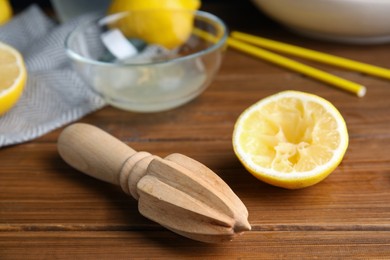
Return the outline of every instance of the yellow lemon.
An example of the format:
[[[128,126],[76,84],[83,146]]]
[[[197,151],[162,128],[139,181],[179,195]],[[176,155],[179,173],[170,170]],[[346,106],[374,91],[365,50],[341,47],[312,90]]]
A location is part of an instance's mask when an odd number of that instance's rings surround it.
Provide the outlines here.
[[[193,27],[193,11],[198,9],[200,5],[200,0],[114,0],[109,9],[109,13],[116,13],[125,11],[129,11],[129,15],[119,21],[114,25],[122,30],[125,35],[130,38],[139,38],[150,44],[157,44],[170,49],[176,48],[186,41],[190,35]]]
[[[10,5],[8,0],[0,0],[0,25],[1,25],[7,22],[12,16],[12,9]]]
[[[315,95],[297,91],[284,91],[263,99],[246,109],[239,117],[235,125],[233,136],[233,145],[234,151],[245,168],[257,178],[272,185],[290,189],[304,188],[318,183],[328,176],[341,162],[348,146],[349,139],[346,124],[341,114],[329,101]]]
[[[22,55],[15,49],[10,46],[0,42],[0,115],[1,115],[8,111],[18,100],[22,93],[27,78],[27,74]]]

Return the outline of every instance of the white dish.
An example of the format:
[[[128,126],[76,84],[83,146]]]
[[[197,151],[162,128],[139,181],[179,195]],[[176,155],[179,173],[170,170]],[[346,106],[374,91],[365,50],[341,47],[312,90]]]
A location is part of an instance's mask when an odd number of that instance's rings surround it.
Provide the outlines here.
[[[390,0],[293,0],[252,0],[254,4],[271,17],[282,24],[304,35],[316,38],[341,42],[365,44],[380,43],[390,42]]]

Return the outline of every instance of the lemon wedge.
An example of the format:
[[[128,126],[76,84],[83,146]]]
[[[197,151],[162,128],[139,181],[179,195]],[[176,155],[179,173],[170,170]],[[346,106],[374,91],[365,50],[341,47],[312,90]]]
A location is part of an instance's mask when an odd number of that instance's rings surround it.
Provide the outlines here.
[[[22,93],[26,82],[27,77],[27,73],[22,55],[18,51],[12,47],[1,42],[0,43],[0,116],[6,112],[15,105]]]
[[[5,23],[11,19],[12,15],[12,9],[10,4],[8,0],[0,0],[0,25],[1,25]]]
[[[173,49],[184,43],[190,35],[193,27],[193,21],[194,15],[192,11],[197,10],[200,6],[200,0],[145,0],[114,0],[109,8],[109,14],[128,11],[129,15],[117,22],[116,26],[124,33],[126,37],[133,38],[139,38],[150,44],[157,44],[169,49]]]
[[[291,189],[304,188],[315,184],[326,178],[341,162],[348,147],[349,138],[346,123],[339,111],[327,100],[315,95],[297,91],[284,91],[263,99],[246,109],[239,117],[235,125],[233,136],[233,146],[235,154],[247,170],[258,179],[275,186]]]

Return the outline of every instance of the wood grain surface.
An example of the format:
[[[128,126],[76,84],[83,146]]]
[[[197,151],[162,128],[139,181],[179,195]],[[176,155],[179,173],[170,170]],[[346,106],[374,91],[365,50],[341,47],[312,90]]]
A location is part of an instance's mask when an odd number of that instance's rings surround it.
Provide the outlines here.
[[[365,85],[368,91],[364,98],[359,98],[308,78],[234,51],[227,50],[220,71],[208,89],[197,99],[177,109],[160,113],[146,114],[126,112],[110,107],[106,107],[79,120],[100,127],[137,150],[164,156],[174,152],[185,154],[205,164],[227,182],[248,208],[252,230],[231,242],[213,245],[193,241],[179,236],[146,219],[138,213],[137,202],[122,192],[119,187],[93,179],[71,168],[58,156],[56,144],[61,128],[33,141],[0,149],[0,259],[186,259],[190,258],[249,259],[390,259],[390,82],[349,71],[305,61],[309,64]],[[288,89],[299,90],[317,94],[331,101],[340,111],[346,120],[350,137],[350,144],[345,157],[340,166],[324,181],[312,187],[294,191],[273,187],[257,180],[244,169],[235,156],[232,148],[231,137],[235,120],[245,108],[264,97]],[[215,3],[206,4],[201,8],[219,15],[232,28],[380,66],[390,67],[390,44],[364,46],[339,44],[312,40],[292,33],[265,17],[246,1],[229,1],[225,4]]]

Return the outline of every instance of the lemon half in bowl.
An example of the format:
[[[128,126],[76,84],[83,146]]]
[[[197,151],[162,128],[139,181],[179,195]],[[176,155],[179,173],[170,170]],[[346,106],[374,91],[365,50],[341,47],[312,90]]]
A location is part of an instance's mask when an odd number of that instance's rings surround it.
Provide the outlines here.
[[[127,15],[125,18],[118,21],[115,26],[120,28],[123,33],[128,37],[133,38],[139,38],[149,43],[157,44],[169,49],[175,48],[183,44],[190,37],[194,20],[194,13],[189,11],[197,11],[201,4],[199,0],[145,0],[141,1],[135,0],[114,0],[109,8],[108,13],[113,14],[124,12],[131,12],[133,15]]]
[[[313,185],[325,179],[341,162],[347,149],[349,140],[346,123],[339,111],[327,100],[315,95],[297,91],[284,91],[260,100],[242,113],[236,122],[233,134],[233,146],[235,154],[247,170],[260,180],[275,186],[291,189],[298,189]]]

